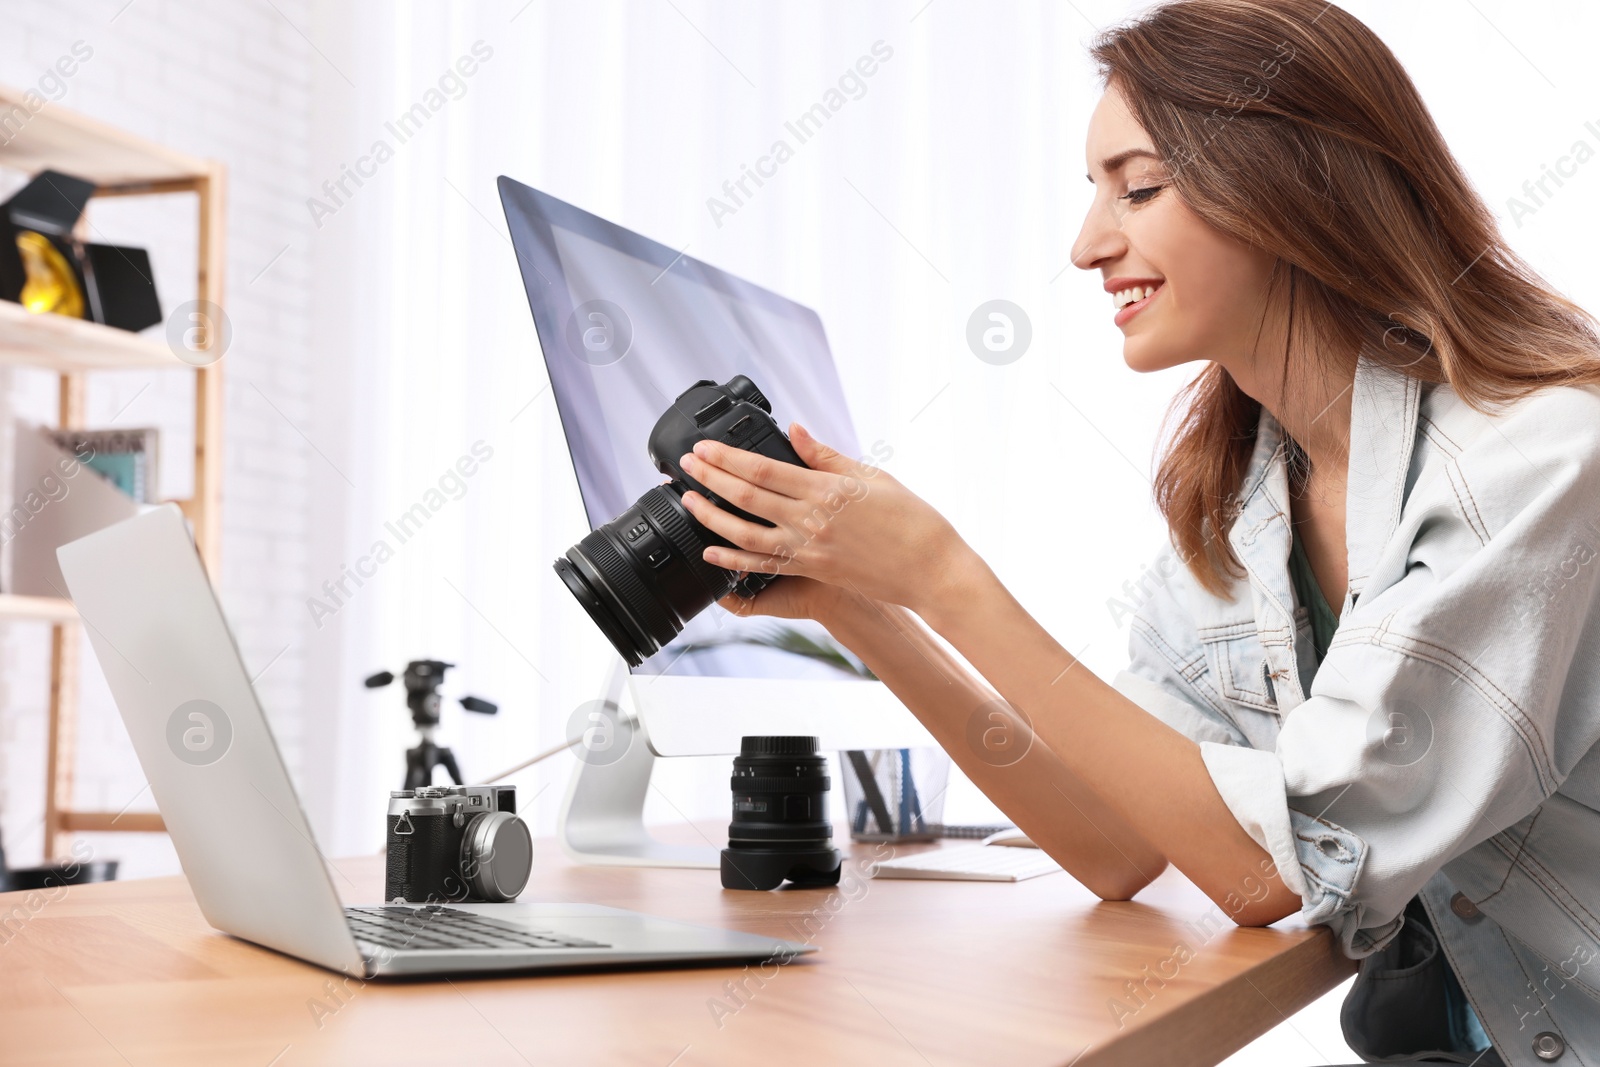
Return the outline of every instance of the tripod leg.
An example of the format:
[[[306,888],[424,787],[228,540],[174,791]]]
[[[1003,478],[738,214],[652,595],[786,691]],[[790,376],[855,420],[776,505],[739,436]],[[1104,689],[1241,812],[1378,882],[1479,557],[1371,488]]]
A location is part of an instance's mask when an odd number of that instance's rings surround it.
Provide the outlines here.
[[[436,762],[445,768],[451,779],[457,785],[464,784],[456,759],[451,749],[447,747],[441,747],[436,750]]]
[[[406,772],[404,789],[413,790],[431,784],[432,763],[427,760],[425,750],[426,742],[410,749],[406,752]]]

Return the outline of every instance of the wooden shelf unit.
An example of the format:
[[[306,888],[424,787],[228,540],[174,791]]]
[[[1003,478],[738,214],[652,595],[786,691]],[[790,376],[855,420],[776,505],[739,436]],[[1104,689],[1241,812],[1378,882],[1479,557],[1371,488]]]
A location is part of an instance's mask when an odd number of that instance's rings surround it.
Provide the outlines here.
[[[63,598],[39,596],[5,594],[0,596],[0,621],[19,620],[39,620],[53,622],[76,622],[78,617],[72,602]]]
[[[188,366],[174,355],[164,341],[86,321],[58,315],[41,315],[28,312],[19,304],[0,300],[0,362],[41,367],[61,373],[142,368],[182,369]]]
[[[176,151],[48,102],[33,112],[21,91],[0,85],[0,115],[12,116],[0,140],[0,167],[30,174],[49,168],[95,182],[95,197],[195,193],[198,211],[197,299],[223,305],[225,173],[220,164]],[[210,573],[216,574],[219,561],[223,398],[220,362],[197,368],[177,358],[159,336],[149,337],[52,314],[31,315],[16,304],[0,301],[0,363],[38,367],[59,375],[58,425],[66,429],[85,426],[85,374],[106,369],[170,369],[195,373],[194,493],[179,503],[193,526],[197,547]],[[74,606],[65,599],[0,593],[0,621],[39,620],[51,625],[51,647],[45,842],[46,859],[68,855],[72,833],[96,831],[160,832],[165,828],[158,813],[78,811],[72,805],[77,742],[77,687],[82,635]]]

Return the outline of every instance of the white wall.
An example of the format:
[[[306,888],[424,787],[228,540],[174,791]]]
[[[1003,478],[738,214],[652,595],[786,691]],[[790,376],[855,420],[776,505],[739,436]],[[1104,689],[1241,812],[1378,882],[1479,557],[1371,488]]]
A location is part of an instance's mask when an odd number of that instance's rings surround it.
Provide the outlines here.
[[[228,164],[226,304],[235,334],[226,365],[222,595],[252,673],[270,667],[257,681],[290,762],[301,768],[315,718],[306,699],[306,652],[297,632],[313,505],[305,477],[312,453],[299,429],[307,423],[315,352],[310,343],[309,242],[294,234],[307,177],[311,98],[310,47],[290,23],[310,24],[301,0],[274,0],[281,15],[266,3],[210,4],[197,0],[7,3],[5,32],[0,34],[0,80],[17,89],[32,87],[78,41],[92,51],[51,104],[79,111],[189,153],[219,159]],[[13,864],[41,858],[48,676],[48,628],[39,622],[0,623],[0,825]],[[120,372],[89,377],[89,424],[162,427],[162,487],[173,496],[187,496],[192,478],[192,377],[180,372]],[[194,294],[195,199],[189,195],[92,204],[89,219],[102,240],[150,247],[162,304],[169,311]],[[76,806],[94,810],[151,809],[154,804],[86,642]],[[0,370],[1,481],[10,486],[10,417],[53,422],[56,379],[35,370]],[[90,835],[97,856],[121,858],[125,875],[164,873],[177,867],[165,835]]]

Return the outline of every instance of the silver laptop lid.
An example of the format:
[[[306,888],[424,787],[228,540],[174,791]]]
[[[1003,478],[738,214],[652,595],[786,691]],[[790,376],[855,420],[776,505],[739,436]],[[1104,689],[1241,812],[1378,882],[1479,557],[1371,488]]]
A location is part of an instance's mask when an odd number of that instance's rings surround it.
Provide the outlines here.
[[[226,933],[335,969],[362,974],[362,958],[347,927],[340,902],[244,666],[178,506],[164,505],[60,547],[58,556],[66,582],[114,697],[188,880],[207,922]]]

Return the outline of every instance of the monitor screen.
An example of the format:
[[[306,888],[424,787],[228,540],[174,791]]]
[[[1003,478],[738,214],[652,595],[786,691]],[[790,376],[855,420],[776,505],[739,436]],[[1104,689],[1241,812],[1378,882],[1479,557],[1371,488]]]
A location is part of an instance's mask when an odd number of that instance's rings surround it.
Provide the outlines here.
[[[649,431],[678,395],[701,378],[722,382],[744,373],[766,394],[780,428],[797,419],[819,439],[852,456],[861,452],[820,319],[813,310],[505,177],[499,178],[501,196],[589,524],[594,529],[610,521],[665,477],[652,463],[646,449]],[[832,679],[868,676],[860,661],[813,621],[738,617],[714,605],[691,620],[680,635],[634,670],[634,674]],[[550,588],[567,592],[552,570]]]

